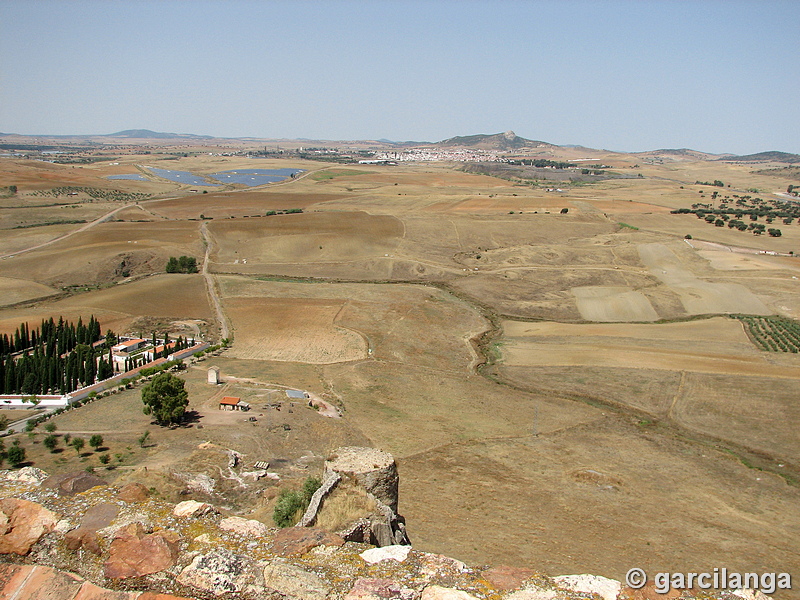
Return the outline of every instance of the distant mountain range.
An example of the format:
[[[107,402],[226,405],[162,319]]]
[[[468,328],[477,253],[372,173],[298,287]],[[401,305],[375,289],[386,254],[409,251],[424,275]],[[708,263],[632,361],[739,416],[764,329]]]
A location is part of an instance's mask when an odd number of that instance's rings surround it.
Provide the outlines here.
[[[769,151],[759,153],[739,156],[733,155],[726,156],[717,160],[741,162],[762,162],[766,161],[781,162],[792,164],[796,164],[800,163],[800,155],[778,151]]]
[[[516,135],[512,130],[503,133],[457,136],[436,142],[377,140],[359,142],[370,146],[377,145],[393,146],[396,148],[420,146],[441,149],[465,148],[488,151],[509,152],[524,149],[570,148],[592,150],[591,148],[578,145],[566,145],[560,146],[543,141],[527,139]],[[20,148],[32,138],[36,138],[36,143],[40,144],[43,139],[70,141],[91,145],[101,143],[100,139],[163,140],[201,141],[217,139],[262,142],[270,140],[259,138],[218,138],[214,136],[205,135],[158,132],[146,129],[130,129],[109,134],[95,135],[24,135],[9,133],[0,133],[0,138],[5,138],[1,149]],[[800,164],[800,155],[778,151],[769,151],[746,155],[722,154],[713,154],[685,148],[661,149],[643,152],[629,153],[648,157],[658,157],[671,160],[714,160],[744,162],[779,162],[791,164]],[[322,144],[340,143],[344,141],[326,140],[306,140]],[[286,139],[280,141],[307,141],[302,138]]]
[[[104,135],[100,137],[119,138],[144,139],[173,139],[177,138],[186,139],[213,139],[213,136],[189,134],[182,134],[158,132],[146,129],[132,129]]]
[[[510,151],[525,148],[531,148],[554,147],[554,145],[546,142],[531,140],[517,136],[513,131],[508,131],[504,133],[490,134],[481,134],[466,136],[458,136],[441,141],[432,145],[439,148],[448,148],[467,147],[484,150]]]

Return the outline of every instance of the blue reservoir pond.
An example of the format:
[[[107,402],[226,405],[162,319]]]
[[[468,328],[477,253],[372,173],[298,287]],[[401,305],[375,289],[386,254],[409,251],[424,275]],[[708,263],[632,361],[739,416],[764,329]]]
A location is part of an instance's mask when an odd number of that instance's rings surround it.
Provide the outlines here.
[[[120,175],[113,175],[107,176],[107,179],[112,180],[127,180],[144,181],[148,181],[143,175],[139,174],[122,174]]]
[[[241,184],[249,186],[257,186],[282,181],[304,170],[287,168],[279,169],[243,169],[226,171],[210,174],[205,177],[185,171],[179,171],[147,167],[156,176],[179,183],[198,186],[215,187],[221,184]],[[146,177],[139,174],[110,175],[106,179],[147,181]],[[220,182],[214,184],[208,179]]]
[[[152,167],[147,167],[154,175],[172,181],[179,183],[198,186],[205,186],[212,187],[220,185],[209,182],[201,176],[185,171],[178,171],[163,169]]]
[[[285,180],[295,174],[303,172],[302,170],[285,168],[286,169],[245,169],[233,170],[210,174],[209,177],[226,184],[243,184],[249,186],[256,186]]]

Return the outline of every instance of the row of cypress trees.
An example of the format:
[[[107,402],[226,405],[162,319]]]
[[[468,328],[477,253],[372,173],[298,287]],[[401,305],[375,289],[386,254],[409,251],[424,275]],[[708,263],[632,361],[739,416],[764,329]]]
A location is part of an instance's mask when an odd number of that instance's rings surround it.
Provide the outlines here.
[[[109,376],[113,373],[109,355],[107,359],[103,347],[94,348],[92,344],[101,339],[100,323],[92,316],[86,325],[81,318],[74,324],[59,317],[58,323],[52,318],[41,321],[40,327],[31,330],[27,323],[22,323],[12,336],[0,335],[0,390],[7,394],[31,394],[66,393]]]

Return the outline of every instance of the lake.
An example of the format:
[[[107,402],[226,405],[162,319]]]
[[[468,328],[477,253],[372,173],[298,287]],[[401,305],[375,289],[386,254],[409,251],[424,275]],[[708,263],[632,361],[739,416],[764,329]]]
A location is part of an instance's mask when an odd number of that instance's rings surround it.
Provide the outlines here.
[[[226,171],[212,174],[209,177],[226,184],[243,184],[249,186],[255,186],[282,181],[290,177],[294,174],[304,172],[300,169],[296,169],[284,168],[282,169],[242,169]]]
[[[107,179],[112,180],[127,180],[144,181],[148,181],[143,175],[139,174],[121,174],[119,175],[113,175],[107,176]]]
[[[201,176],[185,171],[178,171],[163,169],[152,167],[146,167],[157,176],[175,182],[184,184],[198,186],[215,187],[219,185],[217,184],[209,182]]]

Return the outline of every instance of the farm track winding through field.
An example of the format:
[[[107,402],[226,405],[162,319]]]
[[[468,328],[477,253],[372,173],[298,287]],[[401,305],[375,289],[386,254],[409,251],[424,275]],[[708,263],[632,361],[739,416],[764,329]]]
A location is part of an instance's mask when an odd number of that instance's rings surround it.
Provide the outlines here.
[[[131,207],[136,206],[135,204],[125,204],[94,220],[73,231],[64,234],[48,241],[23,249],[2,255],[0,255],[0,259],[6,259],[24,253],[46,247],[56,242],[60,241],[87,230],[98,224],[106,221],[121,210]]]
[[[222,304],[217,290],[215,278],[208,270],[209,258],[213,241],[207,229],[207,224],[203,222],[200,229],[206,246],[202,269],[202,274],[205,280],[209,297],[213,306],[218,321],[220,325],[221,335],[222,339],[230,339],[230,332],[228,324],[222,308]]]

